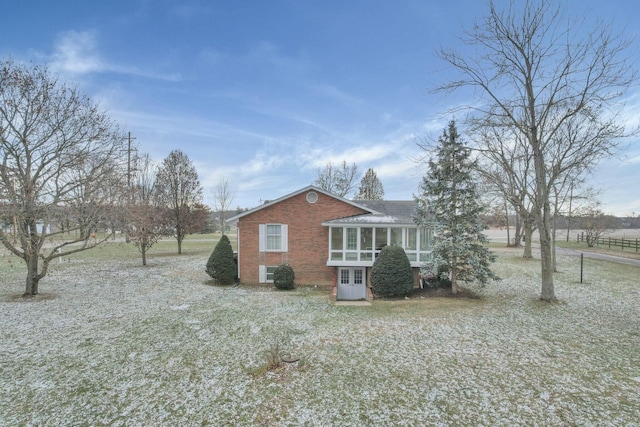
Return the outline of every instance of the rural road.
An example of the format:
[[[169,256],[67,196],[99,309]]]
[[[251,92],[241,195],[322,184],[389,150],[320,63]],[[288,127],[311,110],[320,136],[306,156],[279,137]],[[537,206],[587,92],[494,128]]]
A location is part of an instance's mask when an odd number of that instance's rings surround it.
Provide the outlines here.
[[[556,247],[557,254],[573,256],[579,256],[580,254],[584,254],[584,257],[594,259],[629,265],[640,266],[640,260],[636,259],[623,257],[604,254],[588,252],[584,252],[572,249]]]
[[[579,256],[583,253],[585,258],[600,260],[635,266],[640,266],[640,259],[626,258],[626,257],[581,251],[573,249],[563,248],[556,246],[557,254],[572,256]],[[490,229],[485,232],[492,242],[507,242],[507,231],[500,229]],[[640,230],[634,229],[629,229],[625,230],[621,230],[607,234],[613,237],[632,238],[636,238],[640,237]],[[539,244],[533,243],[533,249],[539,250]],[[576,231],[572,231],[571,240],[574,240]],[[562,238],[562,232],[560,232],[558,238]],[[537,240],[537,233],[534,237],[534,242]]]

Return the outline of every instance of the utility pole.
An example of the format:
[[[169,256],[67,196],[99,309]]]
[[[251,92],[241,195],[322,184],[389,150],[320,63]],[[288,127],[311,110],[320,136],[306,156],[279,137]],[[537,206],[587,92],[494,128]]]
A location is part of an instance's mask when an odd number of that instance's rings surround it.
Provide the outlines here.
[[[136,138],[131,136],[131,132],[128,132],[127,141],[128,139],[128,144],[127,153],[128,157],[127,164],[127,187],[130,192],[131,189],[131,150],[132,152],[131,144],[132,140],[135,140]]]
[[[131,183],[131,160],[132,144],[132,140],[135,140],[136,138],[131,136],[131,132],[129,131],[126,137],[128,143],[127,148],[127,188],[126,192],[127,202],[126,202],[129,206],[133,200],[133,195]],[[130,236],[128,231],[124,234],[126,234],[125,240],[128,244],[130,241]]]

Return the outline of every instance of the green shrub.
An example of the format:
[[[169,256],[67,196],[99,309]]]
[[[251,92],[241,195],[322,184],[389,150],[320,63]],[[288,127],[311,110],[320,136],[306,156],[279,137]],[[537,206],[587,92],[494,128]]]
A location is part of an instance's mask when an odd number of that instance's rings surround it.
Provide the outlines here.
[[[289,264],[285,263],[280,265],[274,270],[273,277],[274,283],[276,288],[286,290],[294,288],[294,282],[295,276],[293,268]]]
[[[230,285],[236,280],[237,274],[237,268],[233,251],[229,238],[225,235],[223,235],[216,245],[206,264],[206,273],[220,284],[225,285]]]
[[[384,297],[395,297],[409,295],[413,288],[413,274],[411,268],[410,262],[405,252],[401,247],[395,246],[385,246],[376,259],[373,265],[370,278],[372,290],[375,296]]]

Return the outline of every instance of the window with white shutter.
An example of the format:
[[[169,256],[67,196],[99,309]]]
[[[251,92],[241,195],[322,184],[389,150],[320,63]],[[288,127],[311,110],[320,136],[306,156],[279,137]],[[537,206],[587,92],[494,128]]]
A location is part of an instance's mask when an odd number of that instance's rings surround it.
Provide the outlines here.
[[[259,224],[259,252],[288,252],[288,228],[287,224]]]
[[[259,282],[262,283],[273,283],[274,279],[273,280],[273,275],[277,267],[278,266],[273,266],[259,265]]]

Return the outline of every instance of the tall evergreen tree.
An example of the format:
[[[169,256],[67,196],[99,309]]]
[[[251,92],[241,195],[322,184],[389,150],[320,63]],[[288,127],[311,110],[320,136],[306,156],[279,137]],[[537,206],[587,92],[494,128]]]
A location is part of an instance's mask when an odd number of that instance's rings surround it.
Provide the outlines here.
[[[468,281],[477,280],[484,284],[490,279],[498,279],[490,269],[490,263],[496,259],[484,245],[488,241],[482,232],[485,227],[480,223],[480,215],[483,210],[472,173],[475,163],[470,157],[470,150],[462,144],[454,121],[452,120],[439,139],[436,160],[429,160],[429,170],[420,187],[422,194],[416,198],[418,205],[416,221],[421,225],[434,228],[434,242],[432,259],[422,268],[427,275],[447,275],[452,285],[452,293],[458,293],[458,281]]]
[[[369,168],[362,179],[360,185],[358,192],[355,197],[356,200],[383,200],[384,196],[384,190],[382,184],[378,178],[376,172],[371,168]]]

